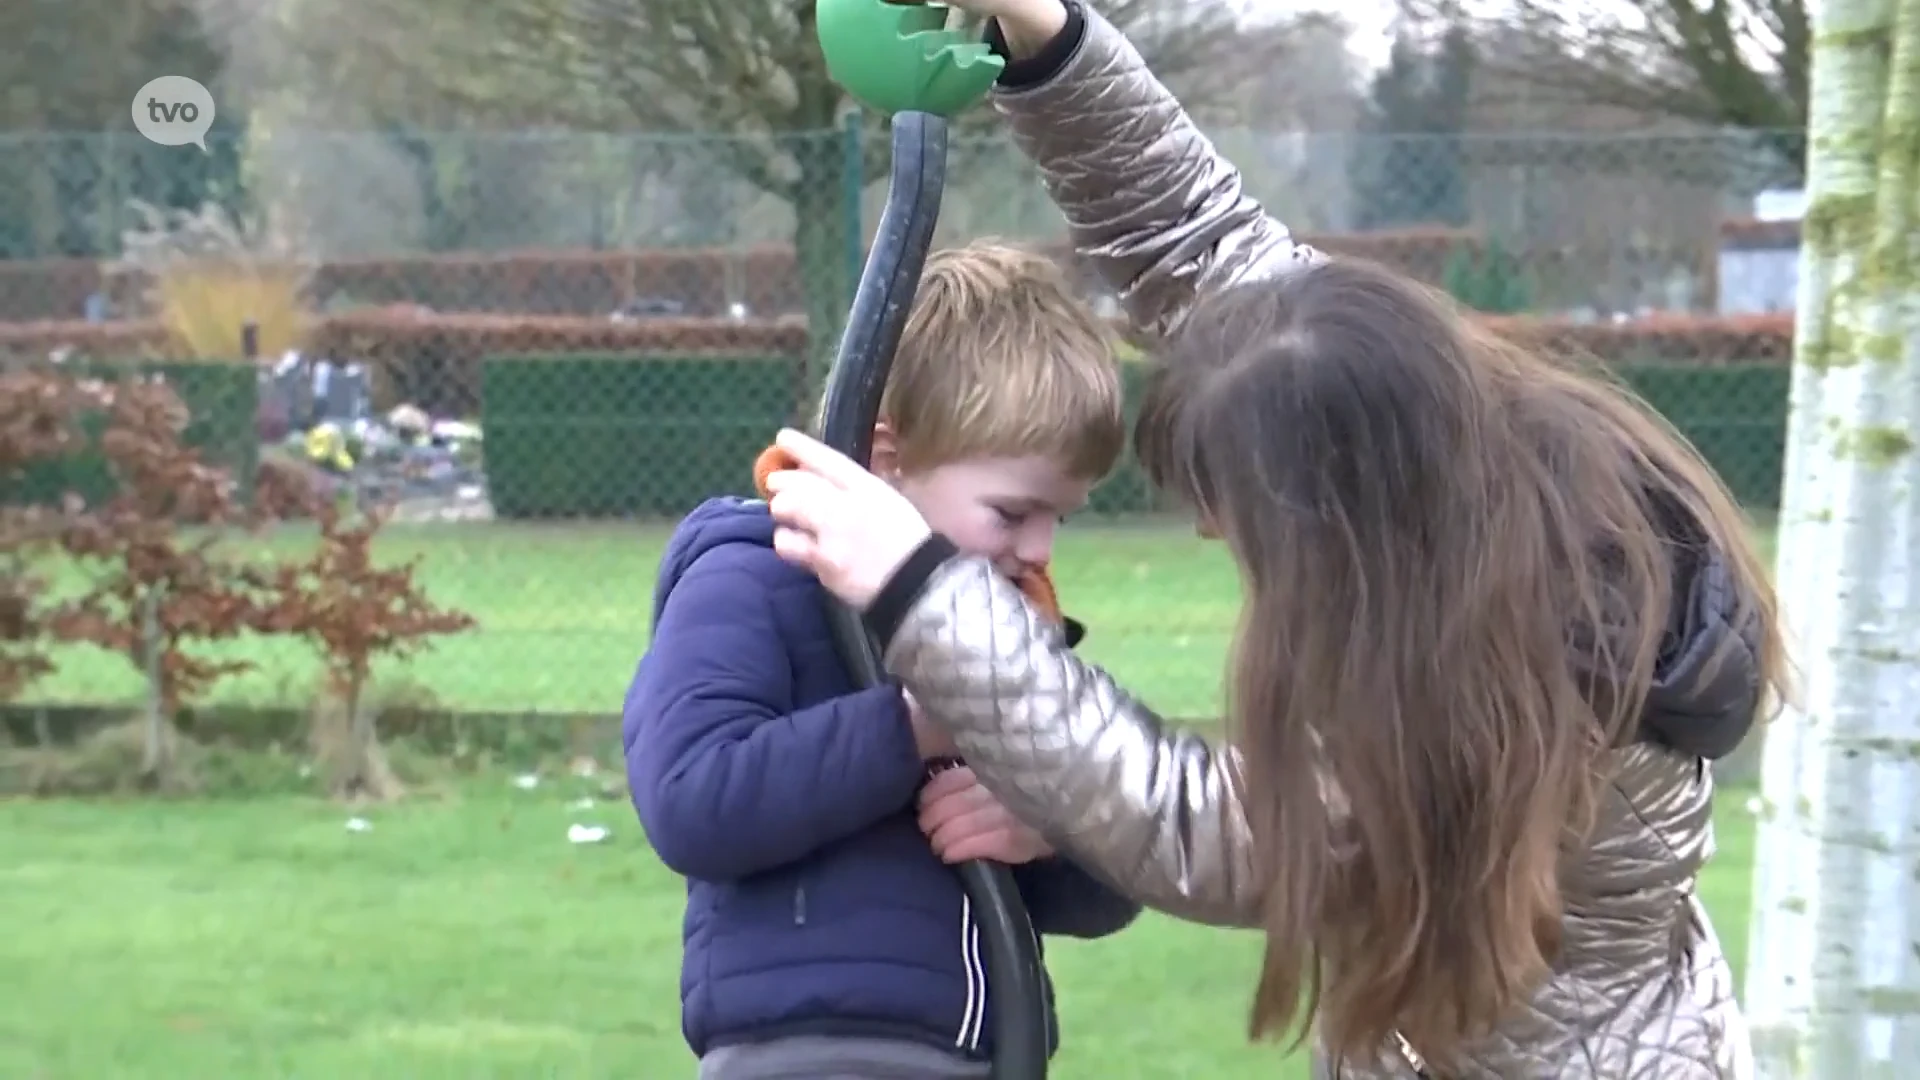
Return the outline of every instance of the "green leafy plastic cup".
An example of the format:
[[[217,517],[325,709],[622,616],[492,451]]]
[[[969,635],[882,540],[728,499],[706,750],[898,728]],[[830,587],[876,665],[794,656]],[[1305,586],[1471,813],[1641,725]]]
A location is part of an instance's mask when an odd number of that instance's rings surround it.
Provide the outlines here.
[[[918,111],[950,118],[975,104],[985,96],[1004,68],[1004,61],[986,45],[964,31],[945,28],[949,9],[944,5],[894,3],[887,0],[816,0],[815,18],[817,35],[830,76],[849,94],[867,106],[889,114]]]

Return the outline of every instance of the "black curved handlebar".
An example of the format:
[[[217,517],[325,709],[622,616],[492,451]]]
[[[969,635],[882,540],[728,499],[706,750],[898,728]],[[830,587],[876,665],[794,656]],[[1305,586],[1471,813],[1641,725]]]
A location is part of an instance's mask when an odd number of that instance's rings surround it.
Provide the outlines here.
[[[890,189],[828,382],[822,410],[822,441],[865,465],[870,460],[873,429],[888,376],[931,244],[944,190],[948,121],[932,114],[909,112],[892,117]],[[993,1075],[999,1080],[1040,1080],[1046,1076],[1049,1052],[1048,1003],[1037,938],[1009,867],[981,860],[957,866],[985,944],[994,1035]],[[878,650],[856,611],[834,602],[828,613],[839,650],[858,686],[877,685],[886,678]]]

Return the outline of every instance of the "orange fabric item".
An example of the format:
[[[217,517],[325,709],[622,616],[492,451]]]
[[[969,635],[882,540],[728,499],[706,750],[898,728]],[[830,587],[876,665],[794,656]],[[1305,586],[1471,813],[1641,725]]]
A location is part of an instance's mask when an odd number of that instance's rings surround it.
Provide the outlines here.
[[[769,498],[768,479],[774,472],[796,469],[798,464],[787,452],[775,445],[770,445],[758,455],[753,466],[753,477],[756,490],[762,499]]]
[[[1016,583],[1031,603],[1055,622],[1063,622],[1063,615],[1055,588],[1046,569],[1041,567],[1023,575]]]
[[[1024,574],[1016,583],[1027,598],[1037,608],[1056,622],[1062,621],[1063,617],[1056,590],[1045,567]],[[762,498],[768,497],[767,479],[775,472],[796,468],[797,464],[788,453],[776,446],[769,446],[758,455],[753,466],[754,487]]]

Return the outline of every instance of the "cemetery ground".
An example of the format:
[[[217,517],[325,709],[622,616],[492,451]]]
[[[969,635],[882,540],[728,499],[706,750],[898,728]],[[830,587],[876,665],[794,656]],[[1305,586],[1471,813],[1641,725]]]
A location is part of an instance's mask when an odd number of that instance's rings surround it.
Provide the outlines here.
[[[504,782],[472,783],[452,797],[367,811],[368,831],[348,831],[342,809],[303,799],[113,805],[87,802],[0,803],[0,924],[14,928],[0,939],[6,1008],[0,1010],[0,1076],[30,1080],[177,1080],[188,1077],[406,1080],[684,1078],[694,1073],[676,1026],[681,883],[649,855],[624,804],[609,801],[594,812],[615,830],[608,843],[572,847],[563,841],[579,791],[562,782],[523,792]],[[1245,1017],[1260,951],[1258,937],[1150,916],[1105,942],[1050,942],[1049,961],[1061,994],[1064,1046],[1053,1074],[1064,1079],[1306,1078],[1302,1063],[1276,1068],[1279,1049],[1245,1045]],[[1719,850],[1702,888],[1736,960],[1745,948],[1753,823],[1742,791],[1721,792]]]
[[[389,559],[419,559],[418,579],[435,603],[474,615],[476,630],[437,639],[432,649],[403,665],[376,669],[374,694],[396,707],[491,714],[616,714],[650,627],[653,578],[668,530],[635,524],[395,523],[385,527],[375,549]],[[1215,710],[1220,666],[1238,607],[1233,570],[1223,551],[1178,524],[1075,523],[1063,530],[1054,574],[1066,609],[1090,627],[1083,650],[1173,716],[1204,716]],[[257,638],[205,647],[207,655],[248,659],[257,669],[218,683],[210,703],[263,709],[297,707],[311,697],[319,669],[309,649],[294,641]],[[143,690],[139,673],[120,656],[82,647],[56,651],[57,672],[29,689],[28,701],[136,703]],[[252,550],[286,553],[310,542],[311,531],[290,525],[248,544]]]
[[[401,1078],[691,1076],[691,1063],[676,1028],[681,883],[648,853],[615,771],[583,776],[578,762],[548,761],[534,784],[526,764],[432,771],[404,803],[356,810],[293,788],[250,798],[0,801],[0,921],[16,930],[0,941],[6,1008],[0,1010],[0,1076],[30,1078],[335,1077]],[[665,533],[643,527],[465,525],[394,526],[380,543],[389,556],[422,556],[422,578],[435,601],[471,612],[481,626],[378,678],[387,699],[473,713],[609,714],[617,705],[648,631],[651,579]],[[1150,917],[1106,942],[1052,942],[1048,955],[1061,992],[1065,1046],[1053,1072],[1061,1077],[1306,1076],[1303,1061],[1277,1067],[1278,1049],[1246,1046],[1244,1017],[1259,953],[1257,937]],[[1220,552],[1179,526],[1073,524],[1063,537],[1056,574],[1066,606],[1091,626],[1085,649],[1173,716],[1204,717],[1215,711],[1221,660],[1237,607],[1233,571]],[[1737,963],[1745,952],[1753,832],[1745,790],[1721,792],[1719,850],[1701,888]],[[215,690],[215,703],[298,708],[316,683],[313,662],[299,649],[248,641],[229,647],[262,667]],[[35,698],[134,702],[139,684],[122,659],[72,651]],[[570,825],[609,827],[604,843],[569,844]],[[261,543],[300,544],[295,533]]]

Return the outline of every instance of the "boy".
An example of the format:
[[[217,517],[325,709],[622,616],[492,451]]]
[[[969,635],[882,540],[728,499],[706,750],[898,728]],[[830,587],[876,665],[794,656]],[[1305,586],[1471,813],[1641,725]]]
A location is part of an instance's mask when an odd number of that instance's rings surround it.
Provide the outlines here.
[[[894,685],[856,691],[834,647],[819,583],[775,555],[766,503],[720,497],[698,507],[678,528],[662,561],[656,588],[654,638],[625,701],[623,730],[633,802],[661,860],[689,879],[682,978],[683,1030],[705,1080],[988,1077],[992,1042],[982,946],[967,896],[940,853],[955,861],[984,855],[1011,864],[1038,931],[1092,939],[1120,931],[1140,911],[1050,850],[977,787],[960,792],[977,811],[956,815],[928,806],[925,836],[914,805],[929,762],[953,751]],[[986,242],[930,257],[882,401],[871,470],[897,486],[945,536],[1042,590],[1058,523],[1113,466],[1126,441],[1112,338],[1048,259]]]

